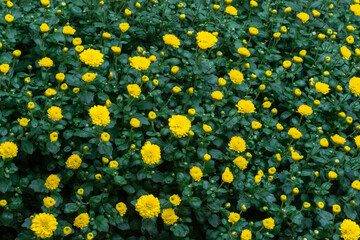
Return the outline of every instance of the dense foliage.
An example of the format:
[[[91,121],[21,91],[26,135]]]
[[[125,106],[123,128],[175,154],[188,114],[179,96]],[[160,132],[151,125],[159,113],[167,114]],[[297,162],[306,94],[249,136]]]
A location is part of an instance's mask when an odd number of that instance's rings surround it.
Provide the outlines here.
[[[241,239],[338,239],[355,240],[360,238],[359,218],[360,188],[360,130],[359,111],[360,79],[358,75],[360,8],[359,2],[319,0],[298,1],[200,0],[189,1],[159,0],[63,0],[2,0],[0,24],[1,35],[0,54],[0,238],[21,240],[34,239]]]

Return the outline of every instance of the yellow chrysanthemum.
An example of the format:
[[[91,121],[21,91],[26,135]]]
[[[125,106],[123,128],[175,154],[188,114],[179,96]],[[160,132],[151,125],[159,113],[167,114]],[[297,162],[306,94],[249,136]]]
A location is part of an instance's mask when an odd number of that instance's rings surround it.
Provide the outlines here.
[[[270,218],[265,219],[262,221],[263,225],[266,229],[271,230],[275,227],[275,223],[274,219],[270,217]]]
[[[82,213],[78,215],[75,219],[73,224],[74,226],[79,228],[82,229],[88,225],[90,221],[90,219],[88,213]]]
[[[53,62],[50,58],[46,57],[42,58],[42,59],[38,61],[39,66],[42,67],[48,68],[53,66]]]
[[[307,116],[312,114],[313,112],[312,108],[310,106],[306,105],[302,105],[298,108],[297,112],[301,114],[302,116],[307,115]]]
[[[241,84],[244,79],[244,77],[242,73],[238,70],[232,69],[228,74],[230,78],[230,79],[234,84],[239,85]]]
[[[116,204],[116,210],[119,212],[120,216],[124,216],[127,210],[126,204],[122,202],[120,202]]]
[[[25,127],[27,127],[30,120],[31,119],[23,118],[18,118],[17,121],[19,122],[20,126]]]
[[[359,96],[360,94],[360,78],[358,77],[352,77],[349,82],[349,89],[352,90],[350,91],[356,95],[354,96]]]
[[[62,32],[64,35],[74,35],[76,31],[75,29],[70,26],[64,26]]]
[[[209,32],[205,31],[202,31],[197,33],[197,37],[196,37],[199,48],[205,50],[212,47],[216,44],[218,40],[214,35]]]
[[[241,113],[250,113],[254,112],[256,108],[255,107],[253,103],[252,104],[251,100],[247,100],[241,99],[241,101],[240,99],[236,105],[234,105],[238,108],[238,112]]]
[[[245,170],[247,168],[248,162],[244,157],[240,156],[239,156],[233,160],[233,163],[242,170]]]
[[[168,209],[164,209],[161,215],[161,217],[163,220],[165,224],[171,225],[175,223],[176,223],[179,218],[175,213],[175,211],[171,208],[166,208]]]
[[[56,190],[54,189],[58,188],[60,182],[60,178],[56,175],[55,174],[51,174],[46,180],[45,184],[46,188],[48,188],[50,190]]]
[[[231,212],[230,213],[230,214],[228,218],[228,222],[232,223],[233,224],[234,224],[240,220],[240,215],[239,213]]]
[[[187,117],[180,115],[173,115],[172,117],[168,119],[169,123],[169,125],[168,123],[170,129],[174,135],[180,138],[183,137],[187,136],[191,127],[191,123],[190,121]]]
[[[119,27],[122,33],[123,31],[123,33],[126,32],[130,27],[130,25],[129,24],[125,22],[126,23],[121,23],[120,22]]]
[[[350,9],[353,13],[355,16],[360,16],[360,5],[358,4],[352,4],[351,6],[350,4]]]
[[[191,168],[189,172],[191,176],[194,180],[195,181],[200,181],[203,176],[203,174],[202,170],[198,167],[195,166]]]
[[[18,148],[16,144],[12,142],[5,142],[0,145],[0,156],[4,159],[16,157],[18,152]]]
[[[329,93],[330,89],[328,84],[320,82],[317,82],[315,85],[316,91],[320,93],[325,94]]]
[[[252,232],[250,230],[246,229],[245,229],[243,231],[242,229],[241,236],[241,240],[251,240],[252,238]]]
[[[148,58],[139,56],[134,56],[136,57],[130,57],[129,60],[130,65],[139,71],[145,70],[148,69],[151,63],[151,62]]]
[[[58,223],[57,220],[54,215],[47,213],[38,213],[32,220],[32,224],[30,228],[31,230],[35,232],[36,236],[43,239],[49,238],[53,236],[54,231],[56,231]]]
[[[159,163],[159,162],[161,158],[161,151],[159,146],[154,144],[151,144],[151,142],[147,141],[143,147],[141,148],[141,152],[142,158],[144,163],[150,165]]]
[[[126,86],[128,87],[127,88],[128,92],[132,97],[137,98],[138,98],[141,93],[141,88],[137,85],[139,84],[130,84]]]
[[[340,236],[345,240],[356,240],[360,238],[360,228],[358,224],[356,222],[349,219],[345,219],[341,224],[339,230],[340,230],[342,235]],[[360,12],[360,9],[359,10]]]
[[[212,92],[211,96],[214,100],[219,101],[223,99],[223,95],[222,92],[218,91],[213,91],[215,92]]]
[[[346,46],[342,46],[340,49],[340,52],[342,56],[342,58],[347,60],[351,57],[352,53],[351,52]]]
[[[166,45],[172,46],[176,48],[179,48],[180,44],[180,41],[175,35],[171,34],[167,34],[163,36],[163,40]]]
[[[335,136],[331,136],[331,138],[335,144],[340,145],[345,143],[346,141],[346,139],[337,134],[333,135]]]
[[[160,203],[158,199],[151,194],[147,195],[144,195],[137,199],[137,203],[135,205],[135,209],[139,214],[141,217],[146,219],[147,218],[157,217],[159,215],[160,211]]]
[[[229,183],[233,182],[234,177],[232,173],[228,167],[226,167],[226,168],[222,175],[222,180],[227,183]]]
[[[302,133],[296,128],[293,127],[288,130],[288,134],[295,140],[296,140],[302,137]]]
[[[96,105],[92,107],[91,107],[89,111],[89,116],[91,117],[93,125],[103,126],[107,126],[110,122],[110,113],[107,108],[106,106]]]
[[[244,47],[240,47],[242,48],[238,48],[238,50],[237,50],[240,55],[244,57],[250,57],[251,55],[250,51],[246,48]]]
[[[57,121],[62,119],[63,117],[61,108],[56,106],[54,106],[50,107],[47,111],[48,114],[48,118],[52,119],[53,121]]]
[[[99,50],[91,49],[91,48],[82,52],[79,56],[81,61],[87,65],[90,66],[95,67],[99,67],[104,61],[103,57],[105,56]]]
[[[93,73],[86,73],[82,76],[82,80],[86,82],[91,82],[96,78],[97,74]]]
[[[54,199],[51,197],[45,197],[43,200],[44,206],[48,208],[49,208],[55,205],[56,203],[55,199]]]
[[[238,136],[233,136],[230,141],[228,145],[229,145],[229,149],[232,150],[233,150],[239,153],[244,152],[246,149],[246,143],[244,139]]]
[[[170,196],[169,200],[171,204],[175,205],[176,206],[180,205],[181,201],[181,197],[180,199],[179,195],[175,194],[171,196]]]
[[[298,14],[297,13],[297,17],[303,22],[301,23],[306,23],[309,19],[309,15],[306,13],[302,12]]]
[[[82,160],[78,154],[74,154],[72,155],[67,159],[66,163],[67,167],[71,168],[72,169],[77,169],[81,166]]]
[[[239,14],[237,14],[238,12],[236,8],[232,6],[227,6],[225,9],[225,13],[226,13],[233,16],[237,16]]]

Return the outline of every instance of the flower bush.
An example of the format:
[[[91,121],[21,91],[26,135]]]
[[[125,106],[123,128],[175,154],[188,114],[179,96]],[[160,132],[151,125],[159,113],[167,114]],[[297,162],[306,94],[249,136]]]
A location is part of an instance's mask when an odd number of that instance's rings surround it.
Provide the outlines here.
[[[18,1],[2,0],[1,4],[0,87],[0,230],[2,239],[130,239],[336,239],[355,240],[360,238],[359,215],[360,191],[360,101],[359,50],[360,0],[348,1],[246,1],[224,0],[207,1],[107,0],[38,0]]]

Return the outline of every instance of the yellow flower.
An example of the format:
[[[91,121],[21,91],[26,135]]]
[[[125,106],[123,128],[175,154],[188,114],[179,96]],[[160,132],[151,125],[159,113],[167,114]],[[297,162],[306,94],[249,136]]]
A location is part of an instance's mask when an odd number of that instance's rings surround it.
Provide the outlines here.
[[[46,57],[42,58],[42,59],[38,61],[39,66],[42,67],[48,68],[52,66],[53,66],[53,62],[50,58]]]
[[[346,40],[348,44],[353,44],[354,42],[354,37],[351,35],[347,37]]]
[[[187,136],[191,127],[191,123],[189,119],[187,117],[180,115],[173,115],[172,117],[168,119],[168,124],[170,129],[174,135],[180,138],[183,137]]]
[[[92,240],[94,238],[94,234],[92,232],[88,232],[90,233],[87,233],[87,240]],[[100,3],[101,3],[101,2],[100,1]]]
[[[7,74],[10,68],[9,64],[1,64],[0,66],[0,70],[5,76]]]
[[[84,192],[84,189],[83,188],[79,188],[77,191],[77,193],[79,196],[83,196]]]
[[[52,142],[56,142],[58,139],[58,133],[56,132],[52,132],[50,135],[50,141]]]
[[[175,35],[171,34],[167,34],[163,36],[163,40],[166,45],[172,46],[176,48],[179,48],[180,44],[180,41]]]
[[[301,23],[306,23],[309,19],[309,15],[306,13],[302,12],[298,14],[297,13],[297,17],[303,22]]]
[[[175,211],[171,208],[166,208],[168,209],[164,209],[161,215],[161,217],[163,220],[165,224],[171,225],[175,223],[176,223],[179,218],[175,213]]]
[[[18,152],[18,148],[16,144],[12,142],[5,142],[0,145],[0,156],[4,159],[16,157]]]
[[[251,127],[253,130],[257,130],[261,128],[262,126],[263,125],[259,122],[257,121],[252,121],[251,126]]]
[[[202,170],[198,167],[195,166],[191,168],[189,172],[192,178],[196,181],[200,181],[203,176]]]
[[[63,73],[57,73],[55,76],[56,80],[61,83],[62,82],[65,80],[65,74]]]
[[[352,93],[354,93],[356,97],[360,95],[360,78],[358,77],[352,77],[349,82],[349,89],[350,89]]]
[[[115,55],[119,55],[121,52],[121,48],[116,46],[112,46],[111,49]]]
[[[275,32],[273,35],[274,38],[277,39],[281,37],[281,33],[279,32]]]
[[[179,87],[177,86],[173,87],[172,90],[173,94],[177,94],[183,90]]]
[[[72,231],[71,227],[67,226],[63,228],[63,232],[66,236],[70,234],[71,234]]]
[[[261,182],[262,176],[260,175],[256,175],[254,178],[254,182],[257,184],[259,184]]]
[[[243,231],[242,229],[241,236],[241,240],[251,240],[252,238],[252,234],[250,230],[246,229],[244,229]]]
[[[225,13],[226,13],[233,16],[237,16],[239,14],[237,14],[238,12],[236,8],[232,6],[227,6],[225,9]]]
[[[49,31],[50,30],[48,25],[46,23],[42,23],[40,26],[40,31],[43,33],[45,33]]]
[[[312,108],[307,105],[302,105],[298,108],[297,112],[301,114],[302,116],[307,115],[307,116],[312,114],[313,112]]]
[[[304,208],[307,209],[311,207],[311,204],[308,202],[304,202],[303,205]]]
[[[122,202],[120,202],[116,204],[116,210],[119,212],[120,216],[124,216],[127,210],[126,204]]]
[[[151,144],[151,142],[147,141],[143,147],[141,148],[141,152],[142,158],[144,163],[150,165],[159,163],[159,162],[161,158],[161,151],[159,146],[155,144]]]
[[[329,171],[328,174],[328,178],[331,180],[333,180],[337,178],[338,176],[338,174],[337,173],[333,171]]]
[[[288,134],[295,140],[296,140],[302,137],[302,133],[296,128],[293,127],[288,130]]]
[[[238,50],[237,50],[240,55],[244,57],[250,57],[251,55],[250,51],[246,48],[244,47],[240,47],[242,48],[238,48]]]
[[[222,92],[218,91],[213,91],[215,92],[212,92],[211,96],[214,100],[219,101],[223,99],[223,95]]]
[[[23,128],[27,127],[30,120],[31,119],[23,118],[18,118],[17,121],[19,122],[20,126],[25,127]]]
[[[230,214],[228,218],[228,222],[232,223],[233,224],[234,224],[240,220],[240,215],[239,213],[231,212],[230,213]]]
[[[197,33],[197,37],[196,37],[199,48],[205,50],[212,47],[217,44],[218,39],[213,35],[209,32],[205,31],[202,31]]]
[[[72,42],[74,46],[77,46],[82,44],[82,39],[80,38],[73,38]]]
[[[258,29],[254,27],[250,27],[249,30],[250,35],[255,36],[257,35],[259,31],[258,30]]]
[[[152,111],[150,111],[148,115],[149,120],[151,121],[155,119],[156,119],[156,113]]]
[[[131,16],[132,12],[128,9],[125,9],[124,14],[127,18],[128,17]]]
[[[100,126],[107,126],[110,122],[110,113],[107,108],[106,106],[96,105],[92,107],[91,107],[89,111],[89,116],[90,116],[92,120],[92,124]]]
[[[103,132],[101,135],[101,140],[105,142],[108,142],[110,139],[110,134],[106,133],[108,132]]]
[[[125,23],[121,23],[120,22],[119,27],[122,33],[123,31],[123,33],[126,32],[130,27],[130,26],[126,21]]]
[[[5,207],[7,205],[7,201],[3,199],[1,200],[0,201],[0,205],[1,207]]]
[[[294,162],[296,162],[304,158],[304,157],[295,151],[291,151],[291,155]]]
[[[141,217],[146,219],[147,218],[157,217],[160,212],[160,203],[158,199],[151,194],[147,195],[144,195],[137,199],[137,203],[135,205],[135,209],[139,214]]]
[[[271,230],[275,227],[275,223],[274,219],[270,217],[270,218],[265,219],[262,221],[263,225],[266,229]]]
[[[295,64],[298,64],[303,62],[303,58],[302,58],[298,56],[294,56],[293,59]]]
[[[294,92],[294,93],[297,97],[301,96],[302,93],[300,89],[297,88]]]
[[[75,49],[76,53],[80,53],[84,50],[84,46],[80,45],[76,46]]]
[[[151,62],[148,58],[139,56],[134,56],[136,57],[131,57],[128,59],[130,63],[130,65],[139,71],[145,70],[148,69],[151,63]]]
[[[238,70],[232,69],[228,74],[230,78],[230,79],[234,84],[239,85],[241,84],[244,79],[244,77],[242,73]]]
[[[271,107],[272,103],[269,101],[265,101],[262,105],[263,108],[268,109]]]
[[[329,93],[330,89],[328,84],[320,82],[317,82],[315,85],[316,91],[320,93],[325,94]]]
[[[82,213],[78,215],[75,219],[73,224],[74,226],[79,228],[82,229],[87,226],[88,226],[88,225],[90,221],[90,219],[88,213]]]
[[[53,121],[57,121],[63,118],[62,112],[61,108],[56,106],[54,106],[50,107],[47,111],[48,115],[48,118],[52,119]]]
[[[244,170],[247,168],[248,162],[244,157],[240,156],[239,156],[233,160],[233,162],[239,169]]]
[[[360,181],[358,180],[356,180],[352,182],[351,187],[355,190],[360,190]]]
[[[64,26],[62,30],[62,33],[66,36],[71,35],[75,35],[73,34],[77,31],[75,29],[70,26]]]
[[[287,60],[282,63],[284,64],[282,64],[285,69],[287,69],[291,67],[292,63],[293,62]]]
[[[276,172],[276,168],[274,167],[272,167],[268,169],[268,174],[270,175],[274,175]]]
[[[258,7],[258,3],[254,0],[251,0],[250,2],[250,6],[253,8]]]
[[[316,204],[318,208],[323,209],[324,207],[324,203],[323,202],[319,202]]]
[[[102,35],[102,36],[104,39],[108,39],[111,38],[111,34],[107,32],[104,32]]]
[[[128,92],[132,97],[137,98],[138,98],[141,93],[141,88],[136,84],[131,84],[127,85],[127,88]]]
[[[82,160],[78,154],[74,154],[72,155],[67,159],[66,163],[67,167],[71,168],[72,169],[77,169],[81,166]]]
[[[252,104],[251,100],[247,100],[241,99],[241,101],[240,99],[236,105],[235,105],[238,109],[238,113],[250,113],[254,112],[256,108],[255,107],[253,103]]]
[[[19,50],[14,50],[12,53],[12,54],[14,57],[19,58],[21,55],[21,51]]]
[[[113,160],[114,161],[110,161],[109,166],[109,167],[114,169],[118,167],[118,165],[119,165],[117,161]]]
[[[55,198],[54,200],[52,197],[45,197],[43,200],[44,206],[48,208],[49,208],[56,204]]]
[[[329,146],[329,143],[327,139],[326,138],[322,138],[320,141],[320,146],[325,148]]]
[[[218,78],[218,86],[221,87],[222,87],[226,85],[226,80],[223,78]]]
[[[346,139],[337,134],[333,135],[335,136],[331,136],[331,138],[336,145],[340,145],[345,143],[346,141]]]
[[[130,123],[130,125],[134,128],[139,128],[140,126],[140,121],[136,118],[131,118]]]
[[[246,143],[244,139],[238,136],[233,136],[230,141],[228,145],[230,150],[233,150],[239,153],[244,152],[246,149]]]
[[[5,16],[5,20],[8,24],[9,23],[13,22],[14,18],[12,15],[8,14]]]
[[[60,178],[56,175],[55,174],[51,174],[51,176],[50,174],[46,180],[45,184],[46,188],[48,188],[50,190],[54,190],[58,188],[60,182]]]
[[[212,127],[206,124],[203,124],[203,128],[204,132],[209,133],[212,131]]]
[[[95,177],[96,180],[100,181],[102,179],[102,175],[100,174],[96,174]]]
[[[335,203],[332,207],[332,210],[334,214],[337,214],[341,212],[341,208],[340,205],[336,204]]]
[[[312,13],[313,17],[316,18],[320,16],[321,15],[319,11],[315,10],[313,10]]]
[[[234,178],[233,174],[232,173],[228,167],[226,167],[226,168],[222,175],[222,180],[227,183],[232,183]]]
[[[96,78],[97,74],[93,73],[86,73],[82,76],[82,80],[86,82],[91,82]]]
[[[36,236],[40,238],[44,239],[52,237],[54,232],[56,231],[58,223],[57,220],[53,214],[45,213],[38,213],[31,221],[32,223],[30,229],[35,232]]]
[[[97,50],[89,48],[90,49],[84,50],[86,51],[81,52],[79,56],[81,61],[88,66],[97,67],[101,66],[104,61],[103,57],[105,56],[99,51],[101,50]]]
[[[35,108],[35,104],[33,102],[29,102],[27,106],[28,111],[29,110],[33,110]]]
[[[44,95],[47,97],[50,97],[58,93],[57,92],[55,89],[49,88],[45,91]]]
[[[340,230],[342,235],[340,236],[345,240],[355,240],[360,238],[360,228],[358,224],[356,224],[356,222],[349,219],[345,219],[341,224],[339,230]],[[360,15],[360,6],[359,8],[359,17]]]
[[[355,16],[360,16],[360,5],[358,4],[352,4],[354,5],[350,5],[350,9],[353,13]]]
[[[175,195],[170,196],[169,200],[171,204],[175,205],[176,206],[180,205],[181,201],[181,199],[177,194],[173,194]]]
[[[340,52],[342,56],[342,58],[347,60],[351,57],[352,53],[351,52],[346,46],[342,46],[340,49]]]

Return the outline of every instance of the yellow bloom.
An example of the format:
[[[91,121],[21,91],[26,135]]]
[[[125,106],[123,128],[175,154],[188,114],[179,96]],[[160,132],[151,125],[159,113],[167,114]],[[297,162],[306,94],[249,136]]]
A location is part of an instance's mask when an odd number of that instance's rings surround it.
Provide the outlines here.
[[[82,39],[80,38],[73,38],[72,42],[74,46],[77,46],[82,44]]]
[[[18,118],[17,121],[19,122],[20,126],[25,127],[23,128],[27,127],[30,120],[31,119],[23,118]]]
[[[4,159],[16,157],[18,152],[18,148],[16,144],[12,142],[5,142],[0,145],[0,156]]]
[[[192,178],[196,181],[200,181],[203,176],[202,170],[198,167],[195,166],[191,168],[189,172]]]
[[[130,27],[130,26],[126,21],[125,23],[121,23],[120,22],[119,27],[122,33],[123,31],[123,33],[126,32]]]
[[[126,204],[122,202],[120,202],[116,204],[116,210],[119,212],[120,216],[124,216],[127,210]]]
[[[50,30],[48,25],[46,23],[42,23],[40,26],[40,31],[43,33],[45,33],[49,31]]]
[[[74,226],[79,228],[82,229],[87,226],[88,226],[88,225],[90,221],[90,219],[88,213],[82,213],[78,215],[75,219],[73,224]]]
[[[52,66],[53,66],[53,62],[50,58],[46,57],[42,58],[42,59],[38,61],[39,66],[42,67],[48,68]]]
[[[208,133],[212,131],[212,127],[210,125],[204,124],[203,123],[203,128],[204,132]]]
[[[296,140],[302,137],[302,133],[297,129],[293,127],[288,130],[288,134],[295,140]]]
[[[250,35],[254,36],[258,34],[258,32],[259,32],[257,28],[253,27],[250,27],[249,30]]]
[[[159,162],[161,158],[161,151],[159,146],[155,144],[151,144],[151,142],[147,141],[143,147],[141,148],[141,152],[142,158],[144,163],[150,165],[159,163]]]
[[[227,183],[229,183],[233,182],[234,177],[232,173],[228,167],[226,167],[226,168],[222,175],[222,180]]]
[[[138,98],[141,93],[141,88],[136,84],[131,84],[127,85],[127,88],[128,92],[132,97],[137,98]]]
[[[48,208],[49,208],[56,204],[55,198],[54,200],[52,197],[45,197],[43,200],[44,206]]]
[[[342,56],[342,58],[347,60],[351,57],[352,53],[351,52],[346,46],[342,46],[340,49],[340,52]]]
[[[128,59],[130,63],[130,65],[139,71],[145,70],[148,69],[151,63],[151,62],[148,58],[139,56],[134,56],[136,57],[131,57]]]
[[[355,16],[360,16],[360,5],[358,4],[352,4],[354,5],[350,5],[350,9],[353,13]]]
[[[329,171],[328,174],[328,178],[331,180],[333,180],[337,178],[338,176],[338,174],[337,173],[333,171]]]
[[[66,163],[67,167],[71,168],[72,169],[77,169],[81,166],[82,160],[78,154],[74,154],[72,155],[67,159]]]
[[[329,146],[329,143],[327,139],[326,138],[322,138],[320,141],[320,145],[321,147],[325,147],[325,148]]]
[[[246,229],[244,229],[243,231],[242,229],[241,236],[241,240],[251,240],[252,238],[252,234],[250,230]]]
[[[51,176],[50,174],[46,180],[45,184],[46,188],[48,188],[50,190],[54,190],[58,188],[60,182],[60,178],[56,175],[55,174],[51,174]]]
[[[313,17],[316,18],[320,16],[321,15],[319,11],[315,10],[313,10],[312,13]]]
[[[118,167],[118,165],[119,165],[117,161],[113,160],[114,161],[110,161],[109,166],[109,167],[114,169]]]
[[[335,136],[331,136],[331,138],[336,145],[340,145],[345,143],[346,141],[346,139],[337,134],[333,135]]]
[[[65,80],[65,74],[63,73],[57,73],[55,76],[56,80],[61,83],[62,82]]]
[[[56,132],[52,132],[50,135],[50,141],[52,142],[56,142],[58,139],[58,133]]]
[[[86,51],[81,52],[79,56],[81,61],[88,66],[97,67],[101,66],[104,61],[103,57],[105,56],[99,51],[101,50],[97,50],[89,48],[90,49],[84,50]]]
[[[341,212],[341,208],[340,205],[336,204],[335,203],[332,207],[332,210],[334,214],[337,214]]]
[[[358,77],[352,77],[349,82],[349,89],[350,89],[352,93],[354,93],[357,98],[360,94],[360,78]]]
[[[197,37],[196,37],[199,48],[205,50],[212,47],[217,44],[218,39],[213,35],[209,32],[205,31],[202,31],[197,33]]]
[[[303,105],[299,106],[299,107],[297,111],[299,113],[303,116],[306,115],[311,115],[313,112],[312,108],[306,105]]]
[[[238,50],[237,50],[240,55],[244,57],[250,57],[251,55],[250,51],[246,48],[244,47],[240,47],[242,48],[238,48]]]
[[[234,224],[240,220],[240,215],[239,213],[231,212],[230,213],[230,214],[228,218],[228,222],[232,223],[233,224]]]
[[[70,26],[64,26],[62,32],[65,36],[70,35],[75,35],[73,34],[77,31],[75,29]]]
[[[238,167],[240,168],[238,169],[245,170],[247,168],[248,162],[244,157],[240,156],[239,156],[233,160],[233,163]]]
[[[177,222],[177,221],[179,218],[175,213],[175,211],[171,208],[166,208],[168,209],[164,209],[161,215],[161,217],[163,220],[165,224],[172,225]]]
[[[306,13],[302,12],[298,14],[297,13],[297,17],[303,22],[301,23],[306,23],[309,19],[309,15]]]
[[[180,205],[181,201],[181,198],[176,194],[172,195],[169,199],[170,203],[176,206]]]
[[[340,230],[342,235],[340,236],[345,240],[355,240],[360,238],[360,228],[358,224],[356,222],[349,219],[345,219],[341,224],[339,230]],[[360,6],[359,8],[359,17],[360,15]]]
[[[1,64],[0,66],[0,70],[5,76],[7,74],[10,68],[9,64]]]
[[[317,82],[315,85],[316,91],[320,93],[325,94],[329,93],[330,89],[328,84],[320,82]]]
[[[47,111],[48,114],[48,118],[52,119],[53,121],[57,121],[62,119],[63,117],[61,108],[56,106],[54,106],[50,107]]]
[[[239,153],[244,152],[246,149],[246,143],[244,139],[238,136],[233,136],[230,141],[228,145],[230,150],[233,150]]]
[[[57,94],[57,91],[55,89],[49,88],[45,91],[44,95],[47,97],[50,97]]]
[[[180,44],[180,41],[175,35],[171,34],[167,34],[163,36],[163,40],[166,45],[172,46],[176,48],[179,48]]]
[[[275,223],[274,219],[270,217],[270,218],[265,219],[262,221],[263,225],[266,229],[271,230],[275,227]]]
[[[257,121],[252,121],[251,126],[251,127],[253,130],[257,130],[261,128],[262,126],[263,125],[259,122]]]
[[[223,95],[222,92],[218,91],[213,91],[215,92],[212,92],[211,96],[214,100],[219,101],[223,99]]]
[[[174,135],[180,138],[183,137],[187,136],[191,127],[191,123],[190,121],[187,117],[180,115],[173,115],[172,117],[168,119],[169,123],[167,124],[169,125],[170,129]]]
[[[225,9],[225,13],[226,13],[233,16],[237,16],[239,14],[237,14],[238,12],[236,8],[232,6],[227,6]]]
[[[137,199],[137,203],[135,205],[135,209],[139,214],[141,217],[146,219],[147,218],[157,217],[160,212],[160,203],[158,199],[151,194],[147,195],[144,195]]]
[[[5,20],[8,24],[9,23],[13,22],[14,18],[12,15],[8,14],[6,15],[5,16]]]
[[[101,135],[101,140],[105,142],[108,142],[110,139],[110,134],[106,133],[108,132],[103,132]]]
[[[228,74],[230,78],[230,79],[234,84],[239,85],[241,84],[244,79],[244,77],[242,73],[238,70],[232,69]]]
[[[71,227],[67,226],[63,228],[63,232],[66,236],[70,234],[71,234],[72,231]]]
[[[110,113],[107,108],[106,106],[96,105],[92,107],[91,107],[89,111],[89,116],[91,117],[93,125],[103,126],[107,126],[110,122]]]
[[[238,108],[238,112],[241,113],[250,113],[254,112],[256,108],[255,107],[253,103],[252,104],[251,100],[247,100],[241,99],[241,101],[240,99],[236,105],[234,105]]]
[[[40,238],[44,239],[52,237],[54,232],[56,231],[58,223],[57,220],[54,215],[47,213],[38,213],[31,221],[32,223],[30,229],[35,232],[36,236]]]
[[[96,78],[97,74],[93,73],[86,73],[82,76],[82,80],[86,82],[91,82]]]
[[[140,121],[138,119],[134,118],[133,117],[130,121],[130,125],[134,128],[139,128],[140,126]]]

